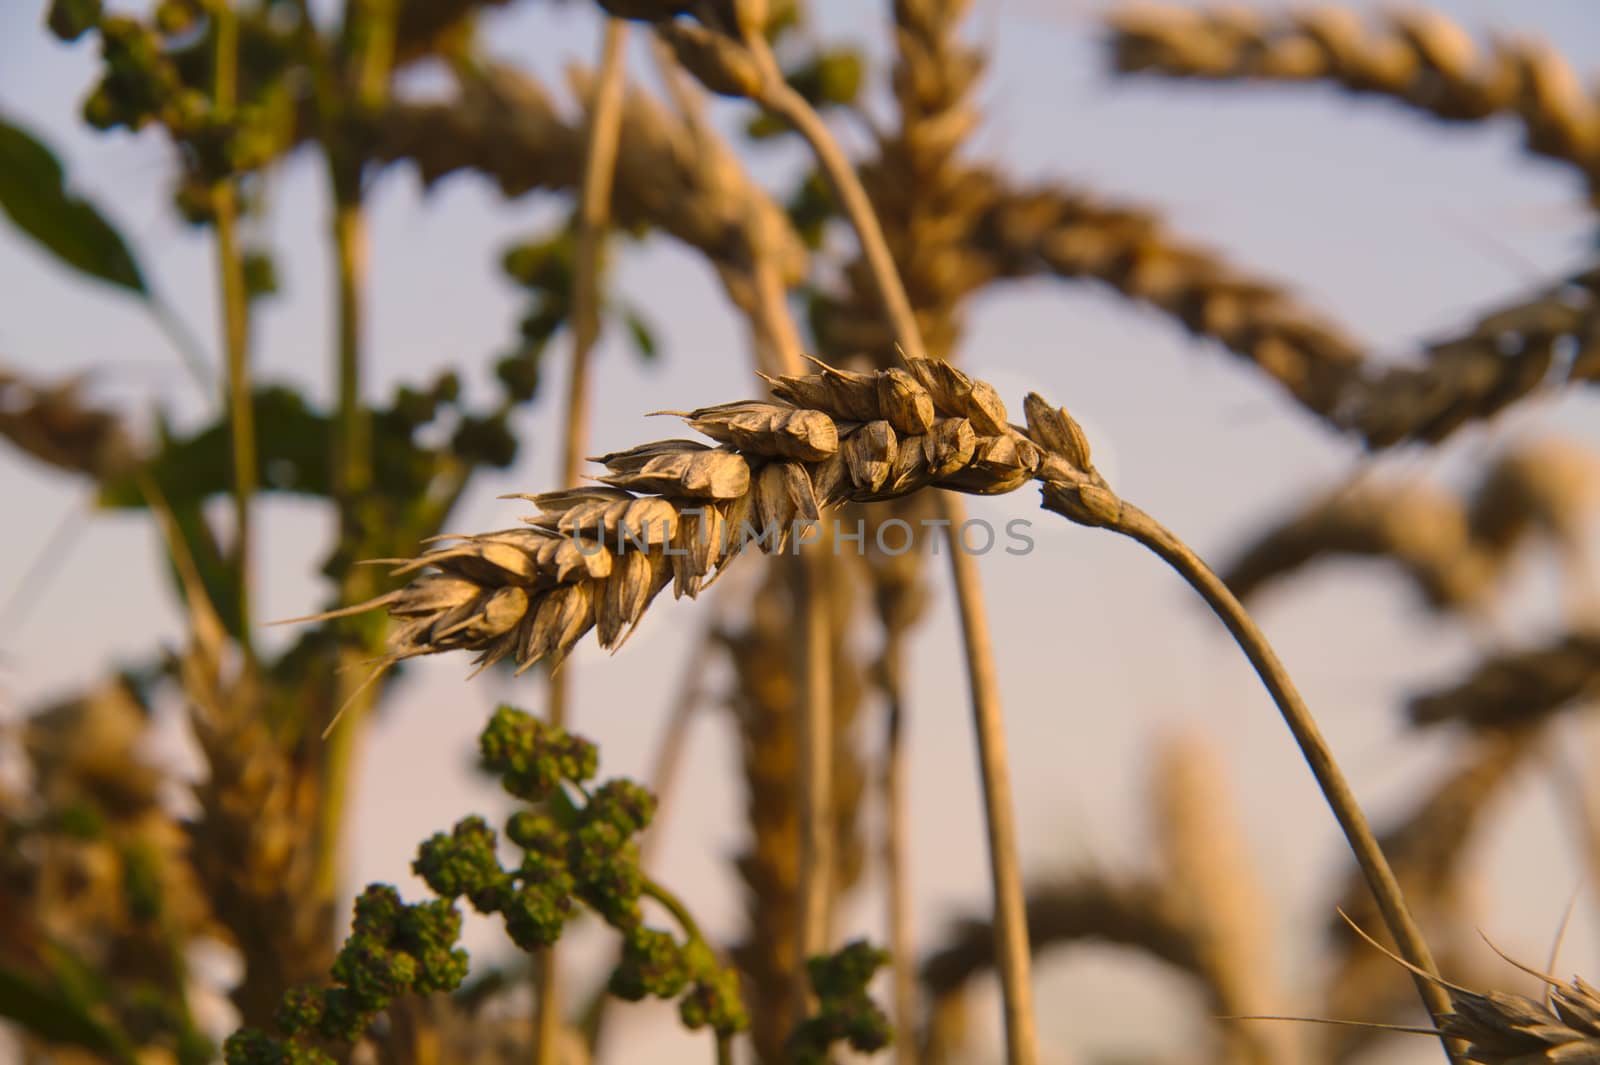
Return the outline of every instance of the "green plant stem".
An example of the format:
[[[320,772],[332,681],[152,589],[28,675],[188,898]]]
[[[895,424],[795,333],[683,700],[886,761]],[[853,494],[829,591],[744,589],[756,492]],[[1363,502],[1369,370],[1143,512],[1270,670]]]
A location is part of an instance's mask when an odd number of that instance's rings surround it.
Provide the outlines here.
[[[697,711],[707,697],[704,679],[707,660],[714,645],[714,628],[707,628],[690,654],[657,748],[648,779],[649,789],[657,798],[657,813],[648,832],[639,839],[639,865],[648,871],[663,836],[662,816],[669,806],[681,773],[690,727]],[[592,996],[583,1012],[579,1027],[590,1053],[591,1060],[598,1060],[606,1019],[612,998],[603,984]]]
[[[338,511],[340,550],[353,551],[367,535],[361,508],[372,484],[371,421],[362,399],[366,283],[368,278],[369,242],[362,184],[363,158],[342,137],[341,120],[348,106],[342,95],[338,74],[317,31],[307,0],[299,0],[302,48],[310,70],[332,201],[331,238],[334,251],[336,379],[336,404],[330,454],[333,500]],[[314,884],[320,898],[332,898],[338,887],[340,842],[353,771],[368,714],[379,692],[375,685],[353,694],[361,681],[359,663],[379,651],[377,632],[364,629],[357,645],[340,647],[336,703],[348,719],[330,734],[321,761],[321,789]],[[395,13],[392,4],[379,1],[349,5],[345,34],[356,41],[355,65],[359,106],[370,110],[383,104],[392,63]],[[366,568],[352,567],[340,578],[340,603],[353,603],[369,597],[376,591],[376,576]]]
[[[217,265],[221,303],[222,335],[226,366],[224,405],[229,412],[230,438],[234,476],[235,542],[234,550],[238,587],[240,645],[247,658],[253,661],[253,641],[251,627],[252,501],[256,485],[257,464],[249,358],[249,307],[237,230],[238,212],[237,191],[232,177],[225,177],[214,186],[212,199],[217,240]],[[227,3],[220,3],[214,15],[215,53],[213,100],[217,114],[226,123],[235,112],[238,53],[238,27],[236,15]]]
[[[337,320],[337,403],[331,457],[342,547],[352,548],[362,536],[360,508],[371,482],[371,424],[361,400],[365,284],[367,273],[367,230],[358,179],[350,177],[334,151],[329,152],[329,171],[335,198],[332,232],[335,249]],[[377,693],[377,686],[369,686],[351,697],[362,678],[358,663],[377,652],[376,637],[368,632],[357,645],[340,648],[336,706],[344,707],[345,720],[329,734],[323,756],[314,887],[320,898],[332,899],[338,888],[340,843],[354,764]],[[359,602],[376,592],[373,570],[365,567],[351,567],[341,580],[340,597],[342,603]]]
[[[1024,899],[1011,803],[1002,714],[983,601],[975,564],[961,549],[954,533],[963,519],[963,507],[946,493],[940,493],[941,507],[950,524],[951,562],[966,648],[988,833],[992,883],[995,891],[995,929],[1004,1003],[1008,1065],[1037,1065],[1038,1056]],[[853,167],[815,109],[786,83],[765,40],[753,33],[745,40],[762,72],[763,85],[757,101],[796,130],[809,144],[854,229],[890,324],[905,355],[923,359],[927,355],[913,311],[867,193]]]
[[[677,922],[690,941],[710,951],[710,945],[687,908],[675,894],[651,878],[645,876],[642,887],[642,894],[662,905]],[[718,1032],[715,1037],[717,1065],[733,1065],[732,1037]]]
[[[1345,836],[1401,957],[1424,972],[1437,976],[1435,962],[1403,898],[1400,886],[1327,742],[1284,667],[1255,622],[1216,574],[1186,545],[1160,523],[1135,506],[1122,501],[1117,516],[1108,527],[1139,542],[1163,559],[1197,591],[1228,629],[1267,688],[1296,741]],[[1439,984],[1420,975],[1414,976],[1418,991],[1436,1026],[1452,1009],[1448,993]],[[1462,1061],[1449,1039],[1442,1039],[1451,1060]]]

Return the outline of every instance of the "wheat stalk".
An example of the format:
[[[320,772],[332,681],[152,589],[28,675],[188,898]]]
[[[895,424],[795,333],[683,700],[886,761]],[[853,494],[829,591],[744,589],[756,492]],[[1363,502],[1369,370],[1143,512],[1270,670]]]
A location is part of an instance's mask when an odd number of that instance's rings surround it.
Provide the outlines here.
[[[1481,825],[1540,740],[1535,729],[1523,729],[1480,735],[1456,756],[1456,766],[1430,789],[1420,803],[1379,837],[1410,903],[1434,942],[1442,945],[1443,964],[1457,972],[1468,953],[1459,941],[1465,915],[1465,868]],[[1330,1017],[1358,1017],[1375,1021],[1401,1021],[1413,1001],[1394,967],[1362,946],[1342,919],[1331,928],[1335,966],[1324,994],[1323,1012]],[[1342,892],[1339,909],[1363,926],[1378,919],[1371,894],[1353,870]],[[1358,1027],[1340,1027],[1331,1032],[1330,1056],[1337,1061],[1352,1060],[1380,1031]]]
[[[566,421],[561,456],[561,481],[566,488],[577,487],[588,434],[590,360],[600,329],[600,258],[609,222],[626,84],[625,50],[628,32],[626,23],[608,18],[604,25],[599,77],[585,129],[584,159],[577,206],[577,230],[571,320],[573,346],[564,416]],[[563,1029],[560,1013],[560,979],[555,945],[543,949],[537,961],[537,993],[534,1056],[535,1065],[555,1065],[558,1040]],[[550,676],[545,720],[558,727],[565,726],[570,695],[570,670]]]
[[[960,156],[980,117],[972,97],[985,61],[981,52],[963,41],[960,29],[970,6],[966,0],[897,0],[892,5],[895,50],[892,81],[899,121],[875,137],[876,155],[858,168],[861,184],[871,202],[916,321],[916,333],[932,358],[949,358],[962,330],[962,305],[981,272],[960,236],[987,201],[984,177]],[[893,990],[893,1023],[899,1031],[914,1028],[915,950],[911,933],[904,740],[907,718],[903,697],[901,645],[917,614],[923,556],[920,551],[895,558],[868,552],[876,608],[885,633],[878,680],[887,702],[882,781],[886,823],[885,853]],[[819,343],[835,353],[862,353],[880,368],[896,364],[896,337],[884,314],[869,260],[860,256],[844,268],[845,292],[836,298],[823,297],[814,316]],[[876,539],[885,510],[904,522],[925,513],[927,500],[912,499],[884,508],[862,509]],[[895,1047],[900,1065],[916,1065],[916,1043],[906,1038]]]
[[[1120,7],[1111,16],[1113,63],[1119,72],[1221,80],[1326,81],[1354,93],[1383,96],[1445,121],[1477,121],[1501,114],[1513,115],[1522,123],[1530,152],[1573,165],[1587,179],[1594,202],[1600,205],[1600,103],[1563,58],[1544,42],[1500,37],[1484,54],[1463,29],[1438,12],[1419,10],[1392,13],[1370,24],[1350,10],[1324,7],[1278,17],[1238,8],[1193,9],[1141,3]]]

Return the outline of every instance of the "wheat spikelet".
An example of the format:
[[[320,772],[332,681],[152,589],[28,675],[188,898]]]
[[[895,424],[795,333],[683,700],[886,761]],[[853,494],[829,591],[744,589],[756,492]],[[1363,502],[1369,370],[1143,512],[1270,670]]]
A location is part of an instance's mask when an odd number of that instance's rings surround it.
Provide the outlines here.
[[[1028,190],[1000,188],[970,236],[994,277],[1028,277],[1044,272],[1071,279],[1088,278],[1105,283],[1132,300],[1148,304],[1179,320],[1195,336],[1215,340],[1277,380],[1300,404],[1327,420],[1335,417],[1362,365],[1362,348],[1274,282],[1251,275],[1208,250],[1184,241],[1167,230],[1156,215],[1143,208],[1104,202],[1087,193],[1061,186]]]
[[[1459,972],[1470,954],[1463,937],[1466,926],[1465,869],[1478,829],[1538,741],[1534,730],[1522,729],[1477,737],[1461,754],[1456,768],[1437,783],[1419,804],[1380,838],[1411,907],[1451,969]],[[1350,925],[1341,919],[1331,926],[1335,966],[1324,994],[1324,1015],[1392,1023],[1407,1019],[1416,1008],[1415,994],[1404,974],[1368,949],[1351,932]],[[1339,909],[1365,928],[1376,919],[1375,905],[1359,874],[1349,873]],[[1326,1032],[1328,1053],[1337,1061],[1350,1060],[1382,1033],[1352,1027]]]
[[[1467,422],[1489,418],[1548,382],[1566,381],[1600,383],[1600,268],[1591,268],[1485,315],[1464,332],[1427,346],[1420,366],[1396,366],[1351,386],[1338,420],[1375,449],[1409,441],[1436,443]]]
[[[361,604],[298,621],[321,620],[383,608],[398,622],[376,673],[406,658],[460,649],[475,651],[482,667],[509,657],[523,670],[546,658],[558,663],[585,633],[596,628],[601,646],[616,649],[655,597],[671,583],[677,595],[693,596],[751,541],[768,554],[785,549],[797,525],[819,520],[822,510],[842,503],[888,499],[932,486],[985,495],[1013,490],[1039,474],[1073,485],[1085,477],[1011,427],[995,390],[944,363],[908,359],[908,369],[849,374],[824,367],[818,374],[775,379],[774,394],[794,402],[737,402],[683,413],[688,422],[724,444],[718,449],[693,441],[662,441],[603,456],[607,485],[527,496],[539,510],[523,528],[439,539],[449,541],[414,559],[400,560],[394,575],[413,577],[407,586]],[[855,421],[821,408],[841,408],[840,392],[876,404],[874,421]],[[1056,414],[1030,396],[1029,421]],[[897,433],[894,426],[925,426],[922,433]]]
[[[1143,3],[1120,8],[1111,15],[1113,63],[1120,73],[1148,72],[1173,77],[1331,82],[1350,92],[1384,96],[1446,121],[1476,121],[1500,114],[1514,115],[1523,125],[1529,151],[1576,166],[1590,185],[1591,194],[1600,204],[1600,103],[1566,62],[1545,43],[1526,39],[1498,38],[1484,53],[1464,30],[1439,13],[1427,11],[1398,12],[1366,25],[1354,11],[1325,7],[1274,17],[1230,6],[1201,10]]]
[[[1422,726],[1455,721],[1476,729],[1505,729],[1539,722],[1562,708],[1582,702],[1600,692],[1600,631],[1572,631],[1542,647],[1493,655],[1477,665],[1468,675],[1454,685],[1415,696],[1408,701],[1407,710],[1411,723]]]
[[[505,7],[511,0],[406,0],[396,9],[394,50],[396,65],[402,65],[444,49],[467,28],[475,15],[482,9]]]
[[[1463,1041],[1463,1060],[1484,1065],[1531,1065],[1565,1063],[1580,1065],[1600,1061],[1600,992],[1578,976],[1565,984],[1557,978],[1514,960],[1490,943],[1491,948],[1514,967],[1538,979],[1547,989],[1543,1002],[1521,995],[1495,991],[1477,991],[1420,971],[1390,952],[1347,918],[1356,933],[1388,958],[1446,991],[1451,1009],[1438,1018],[1439,1033]]]
[[[738,723],[749,839],[734,861],[745,888],[746,923],[743,938],[732,954],[744,977],[752,1018],[752,1038],[759,1060],[776,1060],[794,1018],[793,968],[798,962],[800,821],[799,787],[800,761],[795,721],[801,696],[800,681],[793,667],[790,594],[794,585],[778,567],[769,567],[762,592],[753,598],[747,619],[738,630],[719,633],[737,677],[728,701]]]
[[[1188,910],[1218,1012],[1228,1017],[1263,1015],[1280,1012],[1279,991],[1273,972],[1272,911],[1257,877],[1226,786],[1226,773],[1211,745],[1198,735],[1168,737],[1155,753],[1150,779],[1151,803],[1155,818],[1156,837],[1174,897]],[[1235,1023],[1225,1026],[1226,1058],[1229,1062],[1286,1065],[1295,1055],[1290,1030]]]

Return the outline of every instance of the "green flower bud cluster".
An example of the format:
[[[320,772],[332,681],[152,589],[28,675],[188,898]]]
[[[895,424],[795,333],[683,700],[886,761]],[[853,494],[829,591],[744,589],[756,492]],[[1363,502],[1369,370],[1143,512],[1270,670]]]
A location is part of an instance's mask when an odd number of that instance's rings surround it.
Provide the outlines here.
[[[635,782],[617,778],[585,791],[598,766],[594,745],[509,706],[499,707],[479,739],[483,765],[498,775],[508,793],[544,808],[519,810],[506,821],[505,836],[525,853],[520,864],[509,869],[500,865],[497,835],[481,818],[471,817],[423,844],[413,869],[443,898],[465,897],[481,913],[501,913],[509,936],[525,951],[553,945],[581,902],[624,935],[624,955],[610,982],[611,991],[624,999],[679,998],[683,1021],[692,1028],[707,1027],[728,1036],[749,1026],[734,973],[722,967],[698,934],[691,930],[686,942],[642,924],[641,897],[661,890],[649,884],[640,867],[635,838],[652,822],[656,798]],[[581,793],[582,802],[569,798],[566,785]]]
[[[181,150],[186,175],[176,194],[178,207],[192,222],[204,222],[211,216],[210,188],[224,177],[257,171],[284,153],[296,139],[296,96],[283,77],[295,54],[290,30],[261,10],[233,11],[240,35],[237,101],[219,109],[214,98],[216,5],[198,0],[162,0],[147,19],[105,11],[101,0],[53,0],[47,15],[48,26],[61,40],[76,40],[92,30],[98,32],[103,64],[99,82],[82,104],[85,120],[96,129],[164,127]],[[269,290],[257,284],[255,295]],[[257,269],[257,283],[266,280]]]
[[[484,768],[499,777],[505,790],[513,796],[533,804],[550,798],[564,781],[579,785],[591,779],[597,770],[598,756],[596,748],[586,740],[571,736],[558,727],[547,725],[531,715],[506,705],[500,705],[480,737],[480,752]]]
[[[876,971],[888,962],[890,956],[862,939],[848,944],[835,954],[813,957],[807,962],[808,978],[818,1000],[817,1012],[796,1025],[786,1044],[786,1060],[793,1065],[826,1065],[830,1048],[841,1040],[859,1052],[872,1053],[890,1045],[893,1034],[887,1016],[870,998],[866,989]]]
[[[224,1048],[227,1065],[332,1065],[335,1059],[318,1046],[354,1042],[395,999],[408,992],[427,993],[454,990],[466,976],[468,957],[457,945],[462,919],[452,903],[442,900],[407,905],[392,886],[375,883],[357,899],[352,929],[332,968],[333,985],[323,989],[295,988],[285,993],[275,1021],[285,1040],[249,1028],[228,1038]]]
[[[352,933],[331,969],[334,986],[322,990],[296,989],[285,996],[277,1022],[287,1042],[252,1031],[238,1032],[227,1044],[227,1065],[325,1065],[333,1060],[315,1046],[354,1042],[398,995],[454,989],[465,976],[467,958],[455,945],[461,921],[454,901],[464,898],[478,913],[501,915],[508,937],[526,952],[553,946],[582,903],[623,934],[625,951],[609,985],[618,997],[680,999],[680,1016],[690,1028],[708,1027],[723,1039],[749,1027],[735,972],[722,966],[680,904],[641,871],[636,838],[652,821],[657,801],[645,788],[622,778],[587,789],[598,768],[594,745],[509,706],[500,706],[480,736],[481,760],[509,793],[538,807],[518,809],[505,821],[504,837],[522,851],[521,861],[508,865],[501,860],[499,833],[479,816],[468,817],[422,843],[412,867],[439,899],[422,905],[404,905],[392,887],[373,886],[358,900]],[[643,925],[641,899],[656,897],[684,926],[686,941]]]

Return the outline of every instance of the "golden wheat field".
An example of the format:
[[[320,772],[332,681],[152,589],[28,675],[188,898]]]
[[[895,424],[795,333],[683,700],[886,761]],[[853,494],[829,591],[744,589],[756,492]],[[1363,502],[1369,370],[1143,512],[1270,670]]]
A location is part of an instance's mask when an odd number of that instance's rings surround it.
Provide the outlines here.
[[[1585,0],[1438,0],[1436,6],[1075,0],[18,0],[0,6],[0,447],[6,534],[0,560],[0,1062],[22,1065],[819,1065],[880,1060],[898,1065],[1583,1065],[1600,1059],[1600,737],[1600,99],[1600,9]]]

